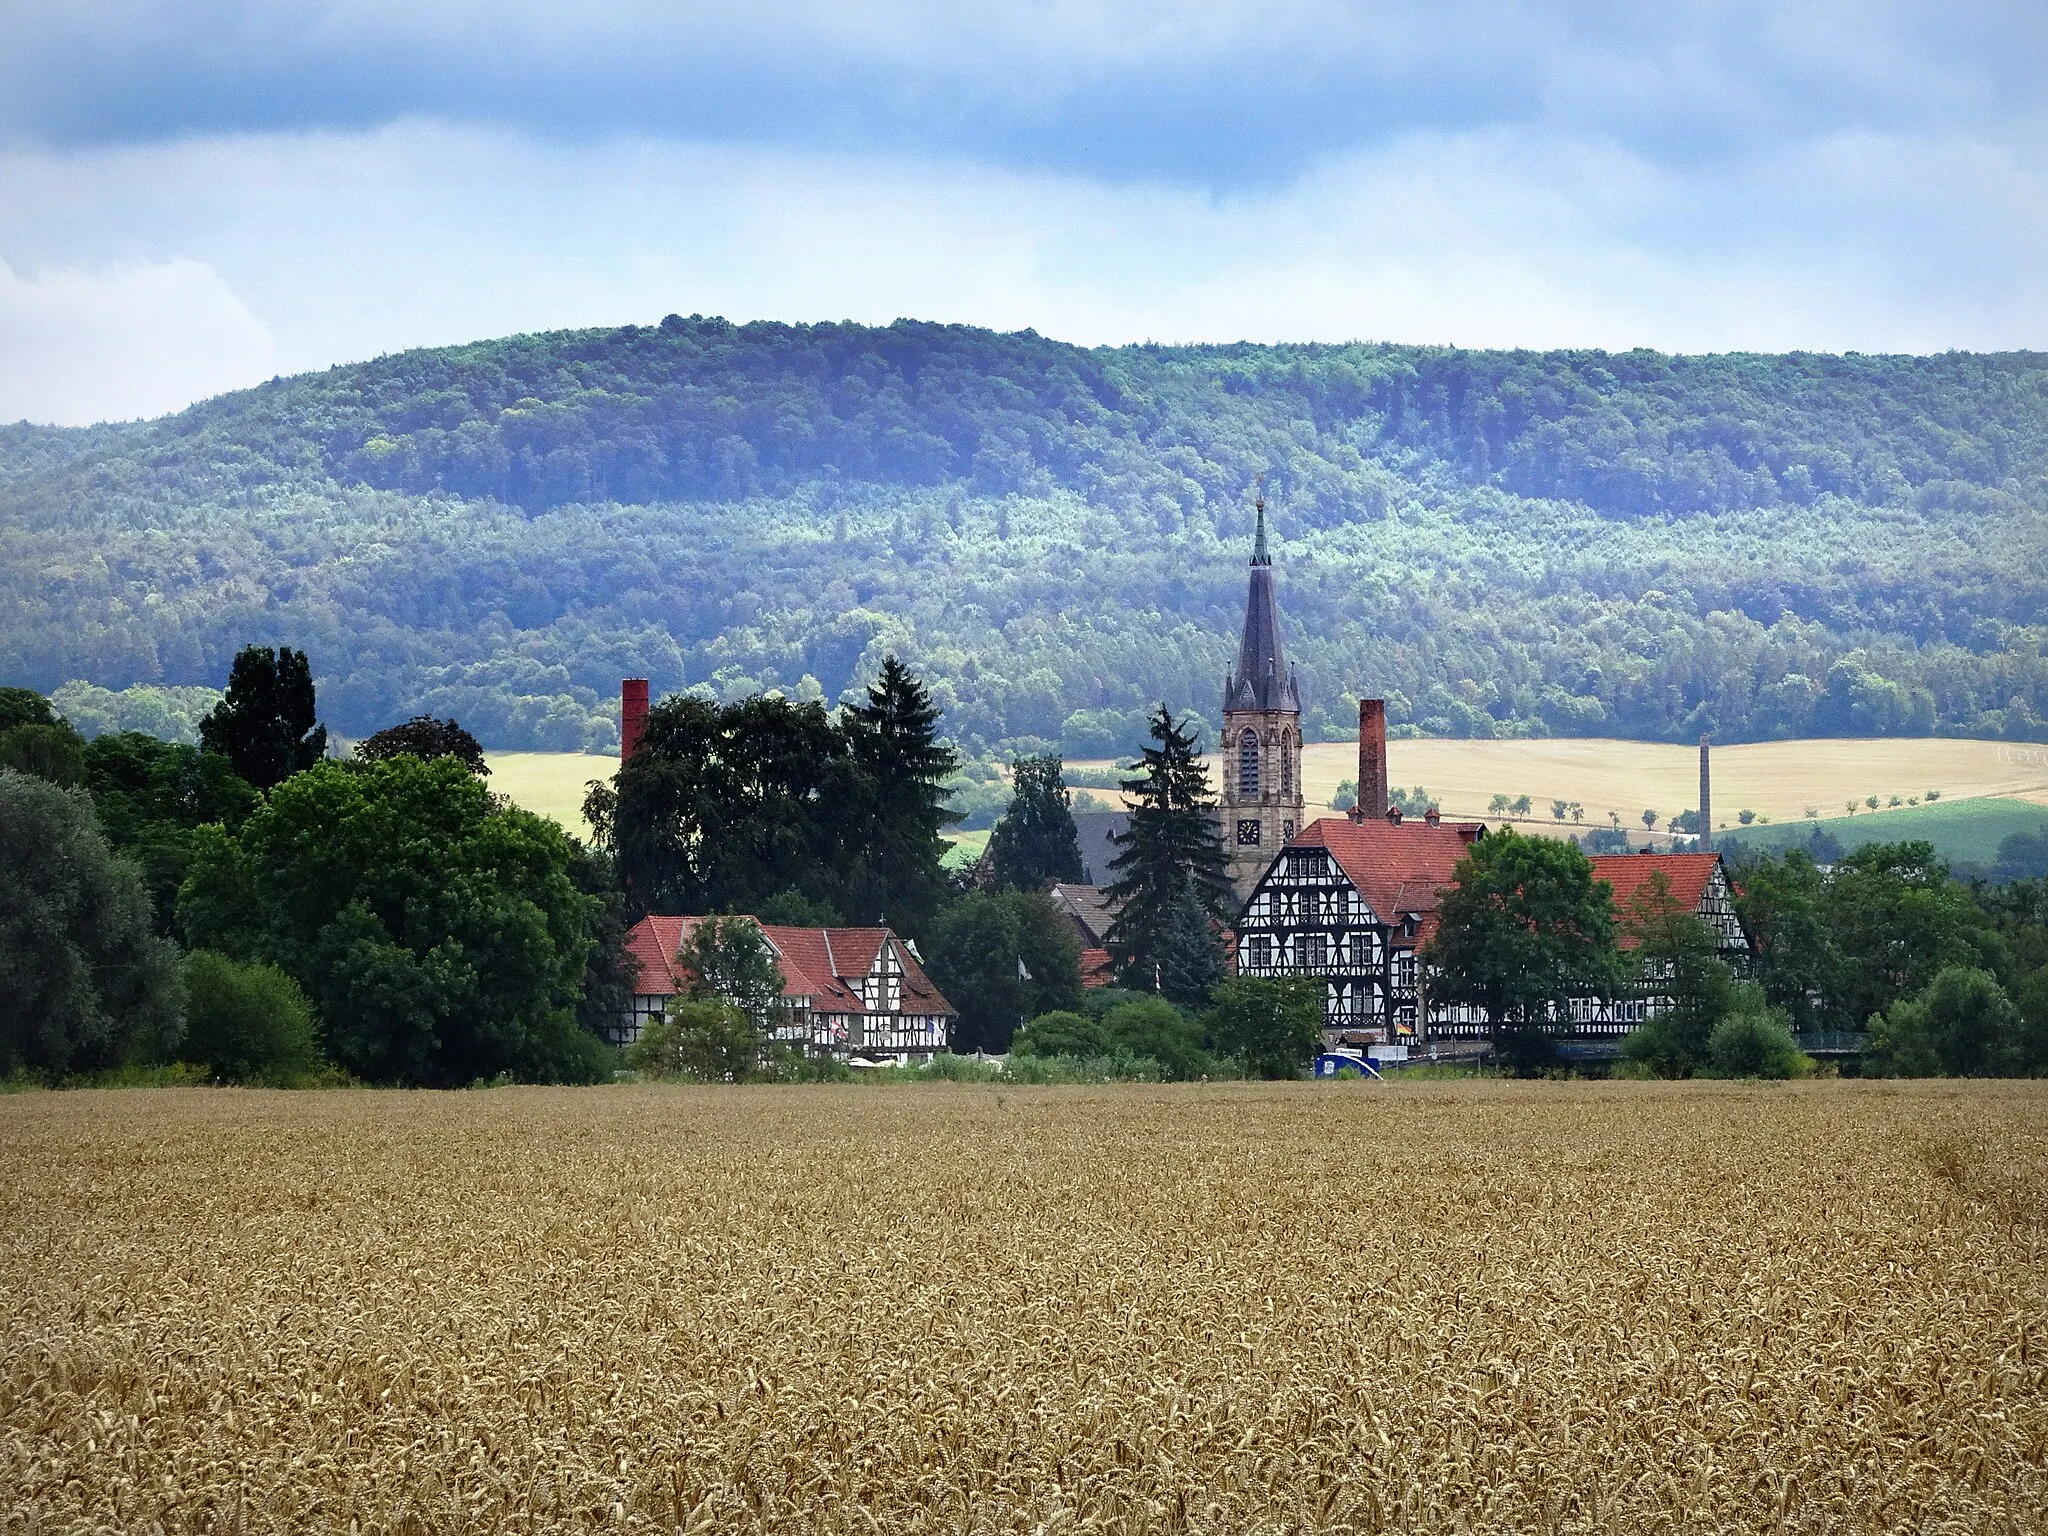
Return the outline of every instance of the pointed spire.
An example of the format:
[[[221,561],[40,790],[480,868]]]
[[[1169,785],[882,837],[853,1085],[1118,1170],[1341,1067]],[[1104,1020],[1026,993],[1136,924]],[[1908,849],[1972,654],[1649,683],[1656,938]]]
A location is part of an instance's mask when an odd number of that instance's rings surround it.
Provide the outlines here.
[[[1299,691],[1292,669],[1286,662],[1280,636],[1272,563],[1267,541],[1261,476],[1257,502],[1257,521],[1244,624],[1237,665],[1226,684],[1224,708],[1299,711]]]
[[[1257,477],[1257,489],[1255,502],[1256,516],[1256,528],[1254,548],[1250,563],[1254,566],[1271,566],[1267,540],[1263,491],[1264,473]]]

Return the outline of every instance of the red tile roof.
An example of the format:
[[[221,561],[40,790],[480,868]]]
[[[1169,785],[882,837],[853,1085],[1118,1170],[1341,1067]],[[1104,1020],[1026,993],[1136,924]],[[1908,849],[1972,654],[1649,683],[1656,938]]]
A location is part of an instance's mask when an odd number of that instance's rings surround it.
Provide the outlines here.
[[[1397,923],[1410,912],[1421,918],[1416,943],[1425,942],[1434,929],[1439,890],[1452,885],[1454,867],[1485,828],[1481,822],[1443,822],[1435,827],[1417,818],[1396,824],[1381,820],[1354,820],[1341,817],[1318,819],[1302,831],[1294,846],[1325,846],[1382,922]]]
[[[1114,978],[1109,951],[1102,948],[1083,948],[1080,958],[1080,974],[1084,988],[1097,988],[1113,985]]]
[[[857,983],[868,975],[884,943],[896,938],[888,928],[799,928],[762,924],[748,917],[772,945],[785,980],[784,996],[794,1002],[804,999],[814,1012],[868,1013]],[[675,958],[702,917],[648,915],[630,929],[626,945],[638,971],[635,994],[666,996],[685,990],[690,974]],[[895,940],[903,971],[900,1013],[952,1014],[956,1012],[925,974],[917,958],[903,941]]]
[[[1632,900],[1649,882],[1651,874],[1661,871],[1665,876],[1672,896],[1684,910],[1697,911],[1714,872],[1721,864],[1721,854],[1711,851],[1696,853],[1605,855],[1591,857],[1595,878],[1606,881],[1613,887],[1613,907],[1618,921],[1626,922]],[[1624,933],[1619,938],[1620,948],[1633,948],[1640,941]]]

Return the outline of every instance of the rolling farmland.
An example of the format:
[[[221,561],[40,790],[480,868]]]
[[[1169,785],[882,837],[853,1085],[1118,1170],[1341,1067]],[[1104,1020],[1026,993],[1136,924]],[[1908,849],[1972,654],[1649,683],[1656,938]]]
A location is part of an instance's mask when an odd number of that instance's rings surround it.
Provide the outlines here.
[[[1583,1084],[1470,1083],[1139,1088],[513,1089],[461,1094],[190,1091],[0,1097],[0,1466],[8,1529],[953,1531],[1779,1530],[1801,1532],[2037,1529],[2048,1500],[2048,1087],[2037,1083]],[[1342,1180],[1329,1177],[1336,1146],[1366,1153]],[[1397,1179],[1358,1179],[1394,1156]]]
[[[1969,740],[1916,738],[1766,742],[1715,748],[1715,820],[1735,826],[1736,812],[1747,807],[1780,823],[1801,819],[1810,806],[1824,819],[1845,817],[1844,800],[1904,798],[1937,788],[1946,802],[1994,795],[2048,806],[2048,747]],[[1450,815],[1485,817],[1493,794],[1529,794],[1537,807],[1530,827],[1557,827],[1547,811],[1553,798],[1581,803],[1587,826],[1606,824],[1609,809],[1640,833],[1642,809],[1656,809],[1663,818],[1697,805],[1697,751],[1695,747],[1602,739],[1554,739],[1514,741],[1414,739],[1389,742],[1389,775],[1398,786],[1425,785]],[[617,758],[573,753],[493,753],[491,787],[516,803],[583,833],[580,808],[586,781],[614,773]],[[1339,782],[1356,774],[1356,750],[1352,743],[1315,743],[1304,746],[1303,777],[1311,807],[1327,805]]]

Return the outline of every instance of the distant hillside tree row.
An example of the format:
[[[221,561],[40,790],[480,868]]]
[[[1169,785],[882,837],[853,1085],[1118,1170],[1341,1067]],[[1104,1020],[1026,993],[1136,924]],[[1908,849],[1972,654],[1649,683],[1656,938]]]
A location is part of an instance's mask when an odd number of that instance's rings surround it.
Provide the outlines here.
[[[611,746],[619,675],[728,703],[765,689],[829,702],[872,681],[891,651],[918,669],[968,756],[1133,752],[1152,703],[1209,711],[1235,640],[1252,479],[1268,473],[1288,643],[1304,674],[1310,732],[1343,735],[1360,692],[1385,695],[1394,728],[1450,735],[1615,734],[1654,739],[1953,733],[2048,740],[2048,355],[1922,357],[1479,353],[1384,345],[1087,349],[952,326],[787,326],[672,317],[658,326],[534,336],[398,355],[228,395],[158,422],[74,431],[0,429],[0,675],[38,687],[216,684],[249,635],[317,654],[327,718],[350,737],[417,713],[460,717],[487,747]]]

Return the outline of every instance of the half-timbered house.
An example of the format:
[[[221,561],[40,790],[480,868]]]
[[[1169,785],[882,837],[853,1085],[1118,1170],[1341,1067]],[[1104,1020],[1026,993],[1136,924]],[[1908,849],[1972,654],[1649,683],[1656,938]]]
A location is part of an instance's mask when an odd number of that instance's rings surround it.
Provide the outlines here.
[[[948,1049],[956,1012],[925,974],[914,948],[887,928],[795,928],[745,918],[760,930],[784,978],[782,1004],[764,1023],[774,1041],[803,1048],[808,1054],[846,1059],[924,1061]],[[691,982],[680,955],[700,917],[649,915],[631,928],[627,946],[638,975],[632,1005],[613,1038],[615,1044],[630,1044]]]
[[[1323,818],[1314,822],[1279,853],[1255,887],[1238,924],[1236,950],[1238,974],[1248,977],[1309,976],[1324,983],[1324,1035],[1328,1045],[1396,1044],[1414,1041],[1421,1030],[1423,998],[1418,953],[1434,932],[1440,891],[1449,885],[1458,859],[1485,830],[1479,822],[1448,823],[1435,815],[1410,820],[1392,809],[1384,818]]]

